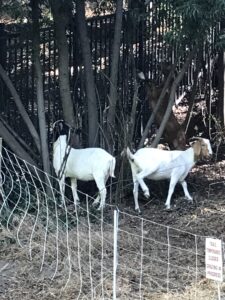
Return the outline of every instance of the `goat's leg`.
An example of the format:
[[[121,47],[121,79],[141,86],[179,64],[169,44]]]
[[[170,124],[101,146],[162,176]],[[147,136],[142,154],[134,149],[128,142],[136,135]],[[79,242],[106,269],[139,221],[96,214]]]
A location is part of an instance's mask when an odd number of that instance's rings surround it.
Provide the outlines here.
[[[169,189],[167,199],[165,205],[167,209],[170,209],[170,204],[172,195],[174,191],[175,185],[176,187],[177,180],[176,180],[172,178],[171,178],[169,186]]]
[[[105,206],[106,193],[107,193],[105,185],[105,181],[103,177],[102,179],[99,175],[97,176],[95,176],[95,181],[97,186],[99,190],[100,196],[101,201],[99,206],[98,209],[99,210]]]
[[[149,175],[149,172],[146,170],[141,171],[140,173],[136,174],[136,179],[140,185],[144,194],[146,198],[149,198],[150,196],[149,190],[143,179]]]
[[[190,201],[194,200],[193,199],[189,193],[187,188],[187,184],[185,180],[180,182],[182,186],[186,199],[188,199]]]
[[[141,212],[139,207],[138,198],[138,193],[139,183],[134,174],[132,174],[133,176],[133,193],[135,205],[135,210],[139,212],[139,213]]]
[[[98,195],[95,199],[92,205],[93,206],[97,205],[99,203],[100,199],[100,195],[98,192]]]
[[[75,178],[71,178],[71,186],[73,197],[74,203],[76,206],[78,202],[79,204],[79,197],[77,193],[77,179]]]
[[[61,196],[61,200],[59,204],[59,206],[61,206],[65,205],[65,176],[62,176],[60,180],[59,181],[59,185]]]

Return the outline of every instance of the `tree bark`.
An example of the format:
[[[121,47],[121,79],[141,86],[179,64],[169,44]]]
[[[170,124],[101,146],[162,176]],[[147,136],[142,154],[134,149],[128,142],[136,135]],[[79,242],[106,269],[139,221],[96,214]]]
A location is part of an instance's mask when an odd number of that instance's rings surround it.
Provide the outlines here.
[[[14,130],[0,115],[0,122],[4,125],[7,130],[19,143],[24,150],[33,158],[37,161],[40,159],[39,155],[34,152],[29,146]]]
[[[41,152],[41,148],[40,139],[38,133],[33,124],[17,92],[13,84],[3,68],[1,64],[0,67],[0,75],[2,79],[5,83],[9,90],[20,113],[32,137],[39,152]]]
[[[73,127],[75,127],[75,123],[74,112],[73,104],[71,96],[69,74],[69,56],[68,43],[66,35],[66,30],[71,13],[72,9],[72,5],[71,0],[64,1],[58,0],[49,0],[53,16],[55,28],[55,35],[59,53],[59,82],[61,101],[62,101],[63,115],[65,121]]]
[[[116,109],[118,95],[117,94],[118,72],[119,59],[120,55],[121,33],[122,29],[123,7],[123,0],[117,0],[116,11],[115,27],[114,32],[114,36],[112,48],[112,56],[110,74],[110,82],[109,103],[109,107],[107,121],[107,135],[109,139],[109,143],[110,147],[109,152],[112,153],[113,151],[113,146],[114,142],[113,137],[114,137],[113,132],[115,132]]]
[[[32,9],[33,31],[33,56],[35,71],[36,83],[37,95],[38,113],[39,127],[41,142],[41,153],[43,165],[43,169],[45,173],[50,174],[50,167],[49,152],[47,140],[46,122],[45,113],[44,97],[43,86],[43,81],[42,70],[40,60],[40,36],[39,13],[39,0],[31,0]]]
[[[156,136],[151,146],[153,148],[157,146],[160,139],[161,138],[164,131],[166,125],[169,119],[170,115],[172,111],[172,105],[173,107],[175,97],[176,89],[183,77],[185,73],[185,72],[189,65],[192,59],[194,52],[194,50],[192,50],[189,55],[184,64],[181,70],[178,75],[175,79],[173,83],[170,91],[170,95],[167,108],[163,119]]]
[[[98,109],[96,95],[95,87],[95,83],[92,66],[92,61],[90,45],[86,23],[85,14],[85,0],[76,1],[76,7],[77,21],[82,52],[83,62],[84,63],[85,81],[86,92],[88,111],[88,142],[89,146],[94,146],[98,145],[98,132],[99,128],[98,117]]]
[[[153,123],[158,110],[161,105],[164,98],[167,92],[167,90],[171,81],[172,77],[174,73],[175,68],[175,64],[174,64],[166,80],[159,98],[155,107],[149,119],[145,128],[140,142],[138,146],[138,149],[142,148],[144,144],[146,137],[147,139],[148,132],[152,124]]]
[[[196,69],[193,78],[193,86],[190,95],[189,102],[188,100],[189,107],[187,113],[186,118],[183,125],[185,129],[185,132],[187,135],[188,129],[192,115],[195,102],[195,97],[197,89],[198,79],[198,77],[201,65],[199,59],[198,54],[196,60],[197,58]]]
[[[14,137],[8,130],[2,122],[0,120],[0,135],[6,143],[16,155],[23,159],[32,165],[36,167],[37,167],[37,165],[33,159],[31,157],[23,148]]]

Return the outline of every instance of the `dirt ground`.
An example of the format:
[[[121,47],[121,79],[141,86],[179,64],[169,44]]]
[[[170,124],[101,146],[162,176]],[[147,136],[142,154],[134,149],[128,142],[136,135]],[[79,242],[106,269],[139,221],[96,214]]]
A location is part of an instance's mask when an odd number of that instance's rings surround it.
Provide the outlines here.
[[[156,184],[148,182],[152,192],[150,200],[145,199],[140,194],[140,207],[143,215],[137,216],[135,212],[132,194],[128,193],[125,201],[118,205],[120,210],[125,213],[120,220],[120,232],[118,282],[118,299],[140,299],[139,280],[140,230],[139,222],[143,216],[143,219],[152,221],[144,223],[144,238],[145,244],[143,248],[143,265],[142,298],[147,299],[159,300],[168,299],[203,299],[212,300],[218,298],[216,285],[210,281],[205,279],[203,275],[204,271],[203,244],[202,236],[211,236],[224,240],[225,228],[225,158],[221,150],[220,161],[216,162],[201,163],[194,167],[187,179],[190,193],[194,196],[194,203],[187,202],[183,197],[181,188],[177,187],[172,202],[172,209],[168,211],[164,209],[164,204],[168,186],[168,182]],[[51,280],[55,254],[55,248],[46,246],[46,251],[48,258],[44,264],[42,271],[40,271],[42,250],[39,246],[43,238],[45,227],[38,226],[32,249],[32,259],[30,261],[28,237],[31,233],[32,224],[28,221],[20,231],[20,239],[25,246],[21,248],[18,244],[16,226],[9,231],[2,227],[0,234],[0,299],[4,300],[59,299],[78,299],[79,282],[77,265],[80,261],[74,261],[71,270],[71,278],[65,289],[65,284],[67,276],[68,262],[65,233],[59,246],[60,251],[62,250],[56,277]],[[93,220],[88,220],[93,223],[91,235],[96,251],[92,249],[93,262],[93,269],[97,276],[96,283],[94,275],[92,284],[98,286],[101,268],[101,255],[100,224]],[[105,299],[112,299],[112,271],[112,265],[113,247],[111,243],[105,243],[104,257],[105,261],[109,259],[111,263],[105,262],[106,269],[104,282]],[[171,254],[169,293],[166,293],[168,288],[165,275],[168,270],[168,265],[162,266],[161,261],[167,258],[168,247],[164,246],[168,237],[165,232],[166,227],[159,228],[160,224],[174,228],[170,233],[171,245],[176,246]],[[88,274],[88,269],[82,269],[83,275],[83,290],[79,299],[102,299],[100,287],[96,287],[94,295],[84,290],[90,290],[90,280],[84,281]],[[193,239],[194,235],[198,236],[199,258],[198,262],[199,273],[197,278],[187,270],[194,268],[191,263],[195,264],[193,253],[183,256],[182,251],[193,250],[195,246]],[[88,231],[81,228],[81,248],[87,250],[80,253],[82,261],[88,261],[88,245],[85,241],[88,235]],[[112,226],[104,225],[104,237],[106,241],[112,240],[113,236]],[[106,209],[106,221],[109,225],[112,221],[112,209]],[[75,257],[76,244],[71,246],[71,258]],[[146,257],[150,252],[154,254],[155,264]],[[225,287],[221,285],[221,294],[225,298]],[[76,231],[74,230],[71,240],[75,240]],[[181,272],[184,265],[185,271]]]
[[[177,186],[173,197],[171,210],[165,210],[164,204],[168,189],[168,182],[160,182],[154,183],[146,180],[151,192],[150,200],[146,200],[140,191],[139,202],[142,214],[138,216],[134,210],[131,180],[121,192],[122,198],[118,205],[120,212],[119,227],[117,299],[141,299],[162,300],[166,299],[183,300],[202,299],[211,300],[218,299],[218,293],[216,284],[204,278],[204,237],[209,236],[224,240],[225,230],[225,146],[221,146],[216,161],[198,163],[189,174],[187,179],[189,191],[194,197],[193,204],[184,199],[181,187]],[[42,219],[39,224],[32,216],[26,217],[21,226],[19,217],[15,216],[7,231],[5,225],[0,227],[0,300],[46,300],[61,299],[65,300],[78,299],[103,299],[102,290],[104,290],[104,299],[112,299],[113,227],[113,207],[107,207],[104,213],[104,224],[101,223],[101,214],[91,209],[90,219],[86,218],[85,201],[80,212],[79,235],[80,239],[78,245],[76,218],[73,208],[68,208],[68,215],[62,224],[56,240],[55,226],[56,218],[52,218],[48,228],[49,232],[46,237],[46,219]],[[221,299],[225,299],[225,286],[220,285]],[[90,273],[90,256],[92,270]],[[101,275],[105,281],[101,283]]]

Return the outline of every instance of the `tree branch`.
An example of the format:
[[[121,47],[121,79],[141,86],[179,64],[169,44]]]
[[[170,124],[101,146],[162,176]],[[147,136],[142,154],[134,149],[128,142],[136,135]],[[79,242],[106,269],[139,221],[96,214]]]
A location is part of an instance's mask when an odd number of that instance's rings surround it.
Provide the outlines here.
[[[152,148],[156,147],[164,131],[166,125],[169,119],[172,109],[173,103],[174,105],[175,94],[177,87],[182,79],[184,75],[186,70],[190,63],[194,54],[194,50],[193,49],[190,53],[177,77],[175,79],[171,88],[169,100],[167,108],[162,122],[160,126],[156,136],[151,146]]]
[[[173,76],[176,65],[176,62],[172,67],[170,72],[165,83],[159,98],[155,107],[149,119],[145,128],[140,142],[138,146],[138,149],[142,148],[144,144],[145,140],[146,139],[150,128],[154,120],[160,106],[163,100],[165,95],[166,95],[167,90],[171,81],[172,76]]]

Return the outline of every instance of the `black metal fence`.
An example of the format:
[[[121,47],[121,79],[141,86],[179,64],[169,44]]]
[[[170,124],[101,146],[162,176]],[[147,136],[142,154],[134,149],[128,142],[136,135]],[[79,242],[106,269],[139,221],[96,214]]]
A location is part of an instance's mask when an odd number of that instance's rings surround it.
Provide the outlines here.
[[[159,0],[153,0],[147,10],[134,25],[132,41],[132,50],[137,70],[141,70],[152,79],[156,79],[158,74],[158,63],[163,60],[169,62],[173,61],[176,52],[166,44],[164,37],[166,32],[173,28],[175,16],[167,1]],[[0,24],[0,61],[16,88],[26,108],[36,127],[38,128],[36,94],[34,80],[34,69],[32,59],[32,37],[30,25],[8,25]],[[115,15],[102,16],[87,20],[88,28],[92,53],[93,67],[99,104],[99,110],[102,123],[104,118],[104,111],[108,104],[109,75]],[[48,129],[50,131],[51,124],[63,114],[60,101],[58,77],[58,53],[55,41],[53,26],[41,28],[41,62],[43,70],[45,105]],[[83,68],[76,25],[67,30],[69,49],[69,56],[71,89],[76,116],[78,126],[85,130],[87,120],[85,95],[83,77]],[[129,112],[129,108],[132,102],[133,92],[132,70],[130,61],[128,36],[129,32],[127,26],[128,13],[124,13],[124,18],[120,56],[119,85],[119,98],[125,112]],[[28,143],[32,143],[26,128],[11,96],[5,85],[0,80],[0,112],[9,123]],[[138,111],[139,129],[145,125],[150,114],[147,103],[143,101],[138,104]],[[191,66],[183,81],[183,87],[192,83],[194,66]]]

